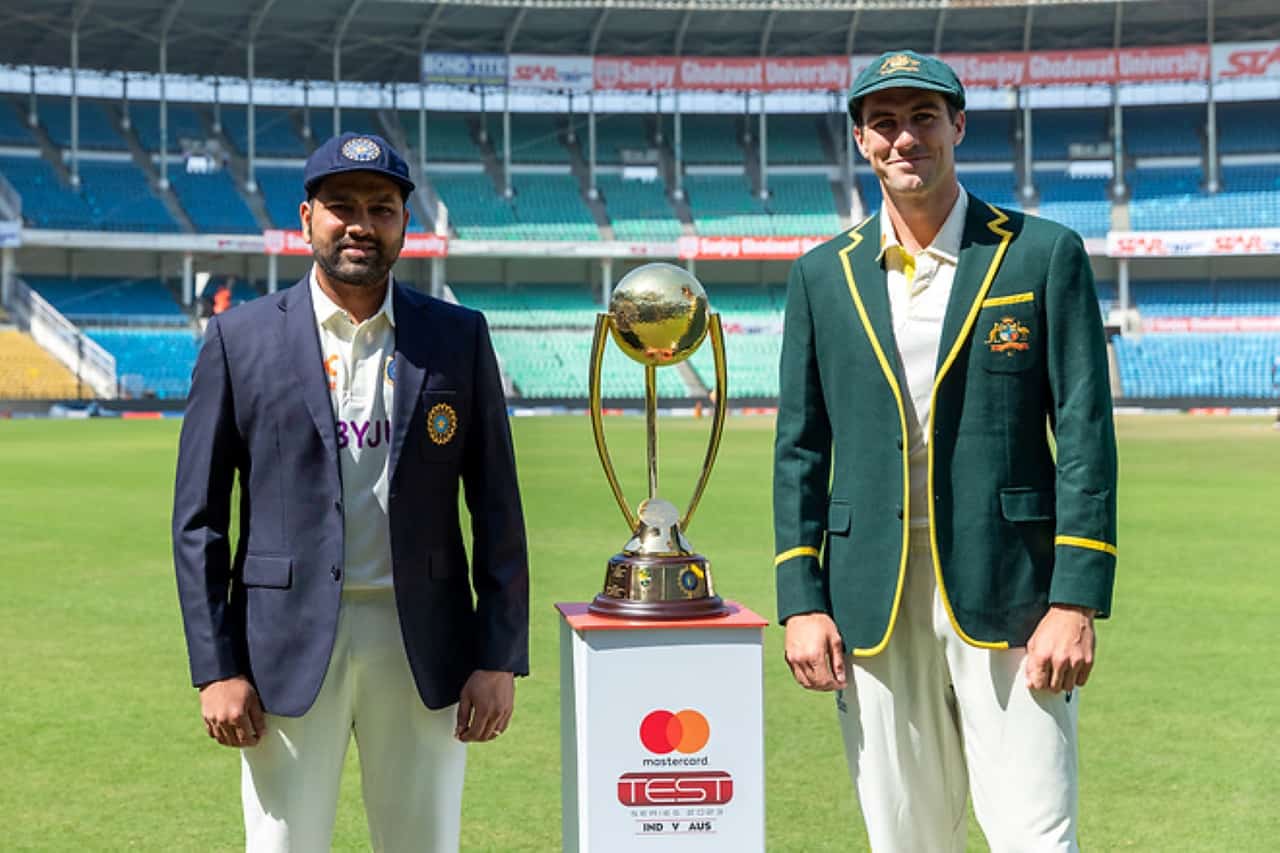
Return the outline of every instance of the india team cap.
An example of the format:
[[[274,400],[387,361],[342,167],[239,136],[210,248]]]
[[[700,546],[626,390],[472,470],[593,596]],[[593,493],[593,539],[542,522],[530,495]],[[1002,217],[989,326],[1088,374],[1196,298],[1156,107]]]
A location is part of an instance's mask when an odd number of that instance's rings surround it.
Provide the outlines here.
[[[872,93],[893,88],[913,88],[939,92],[958,110],[965,109],[965,90],[955,71],[942,60],[907,50],[886,52],[878,57],[860,73],[853,83],[848,102],[849,112],[856,120],[862,99]]]
[[[357,171],[367,171],[382,175],[390,179],[402,188],[406,194],[413,191],[415,186],[409,177],[409,168],[403,158],[379,135],[347,132],[323,142],[307,159],[304,174],[304,186],[309,196],[313,194],[319,183],[325,178],[335,174]]]

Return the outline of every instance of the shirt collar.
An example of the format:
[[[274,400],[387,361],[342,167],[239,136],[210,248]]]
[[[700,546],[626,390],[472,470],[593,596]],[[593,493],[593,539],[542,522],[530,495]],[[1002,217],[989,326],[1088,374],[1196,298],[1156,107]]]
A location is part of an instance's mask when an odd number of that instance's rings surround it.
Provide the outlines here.
[[[348,317],[347,312],[331,300],[328,296],[320,287],[316,278],[314,264],[309,275],[309,286],[317,325],[324,326],[336,315]],[[395,325],[393,292],[395,284],[394,276],[388,273],[388,285],[383,302],[379,309],[369,320],[375,320],[379,314],[385,315],[389,325],[394,329]]]
[[[968,200],[968,193],[961,184],[958,196],[941,228],[930,245],[923,250],[939,259],[957,265],[967,212]],[[876,261],[882,262],[885,252],[892,247],[901,247],[893,227],[891,220],[882,207],[880,213],[880,250]]]

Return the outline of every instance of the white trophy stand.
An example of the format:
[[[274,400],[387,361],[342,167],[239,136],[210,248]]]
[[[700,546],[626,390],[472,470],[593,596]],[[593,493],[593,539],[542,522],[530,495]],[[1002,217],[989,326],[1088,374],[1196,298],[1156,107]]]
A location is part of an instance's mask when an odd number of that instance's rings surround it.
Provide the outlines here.
[[[679,620],[633,620],[593,615],[585,603],[558,603],[561,620],[561,666],[562,824],[564,850],[599,853],[687,851],[726,851],[752,853],[764,850],[763,676],[762,672],[763,618],[731,601],[728,616]]]

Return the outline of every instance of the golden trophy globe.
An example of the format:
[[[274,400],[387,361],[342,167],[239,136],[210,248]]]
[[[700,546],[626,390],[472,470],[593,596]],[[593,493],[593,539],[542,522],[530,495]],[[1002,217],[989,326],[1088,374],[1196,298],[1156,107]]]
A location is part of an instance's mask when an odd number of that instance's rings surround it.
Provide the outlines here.
[[[603,590],[588,608],[596,614],[633,619],[684,619],[725,615],[729,610],[714,591],[709,560],[693,551],[685,535],[708,481],[722,435],[726,401],[726,376],[723,334],[719,315],[709,311],[706,293],[696,278],[683,268],[667,263],[650,263],[633,270],[618,283],[611,296],[608,312],[597,315],[589,371],[589,406],[597,451],[612,492],[633,535],[621,552],[609,559]],[[716,385],[710,439],[694,491],[683,516],[674,504],[658,496],[656,369],[674,365],[690,357],[709,334],[714,356]],[[626,355],[644,366],[648,496],[633,513],[623,494],[604,437],[600,373],[609,336]]]

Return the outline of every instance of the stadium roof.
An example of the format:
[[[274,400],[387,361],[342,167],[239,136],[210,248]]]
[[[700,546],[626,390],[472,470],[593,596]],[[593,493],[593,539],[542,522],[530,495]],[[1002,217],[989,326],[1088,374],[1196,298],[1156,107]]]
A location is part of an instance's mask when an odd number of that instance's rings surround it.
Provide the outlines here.
[[[418,0],[97,0],[5,0],[0,9],[0,55],[7,66],[71,66],[72,31],[78,27],[79,67],[108,71],[156,73],[162,32],[168,31],[168,67],[171,73],[245,77],[247,40],[254,36],[256,76],[283,79],[332,79],[335,43],[341,46],[341,79],[356,81],[416,81],[421,50],[480,53],[548,53],[622,55],[794,56],[876,52],[896,48],[949,52],[1106,47],[1133,46],[1203,43],[1207,37],[1208,8],[1215,7],[1215,42],[1280,38],[1280,16],[1275,15],[1275,0],[1145,0],[1014,3],[994,0],[864,0],[858,2],[682,0],[582,2],[543,0],[431,3]]]

